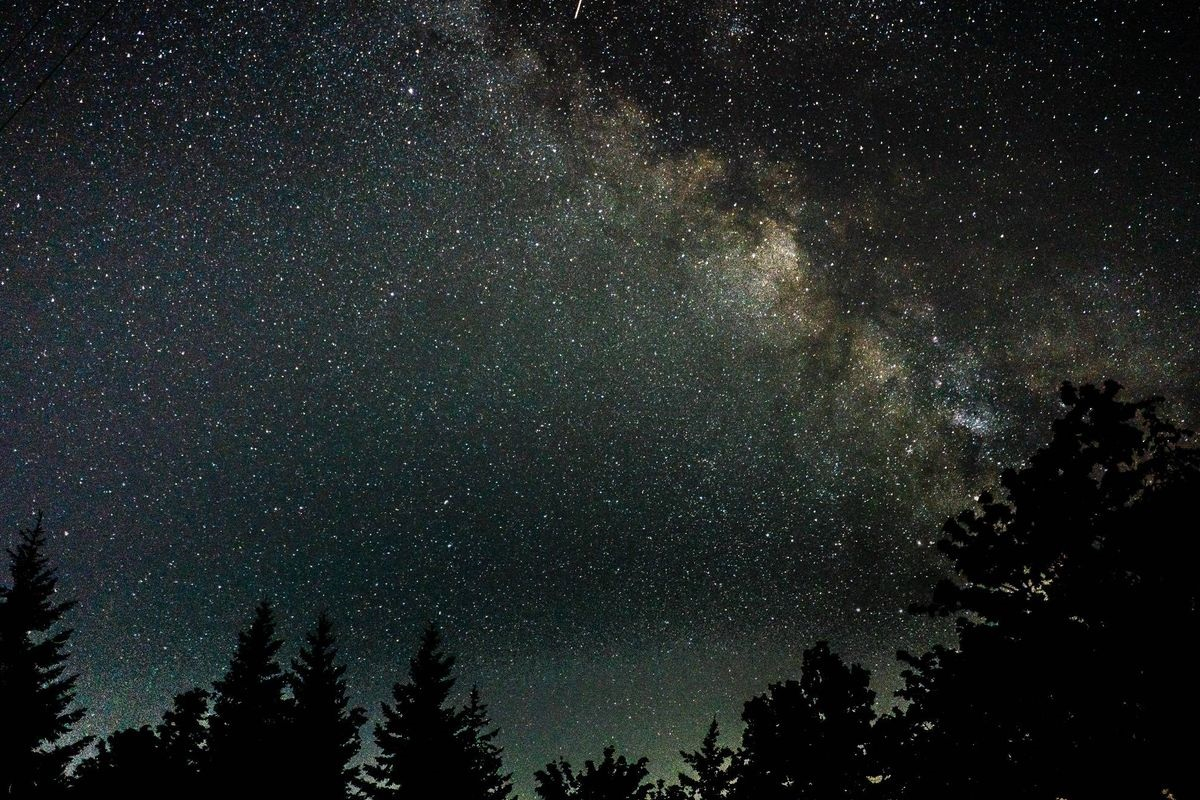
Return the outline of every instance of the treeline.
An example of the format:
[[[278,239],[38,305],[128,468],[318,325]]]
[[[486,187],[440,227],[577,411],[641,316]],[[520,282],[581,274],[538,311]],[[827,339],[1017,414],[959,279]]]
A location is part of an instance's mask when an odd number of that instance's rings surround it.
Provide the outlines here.
[[[535,792],[543,800],[774,800],[999,798],[1194,798],[1197,788],[1193,649],[1197,643],[1196,498],[1200,490],[1200,457],[1187,432],[1159,416],[1160,397],[1126,403],[1112,382],[1100,387],[1063,385],[1064,416],[1054,423],[1052,439],[1021,468],[1003,473],[998,494],[983,494],[976,505],[948,522],[939,545],[952,570],[915,612],[954,617],[958,642],[918,655],[900,652],[904,682],[897,706],[880,716],[867,672],[818,643],[805,652],[798,679],[776,684],[745,703],[739,747],[723,746],[715,719],[695,752],[681,753],[689,770],[670,783],[649,780],[646,758],[627,758],[610,747],[579,769],[560,759],[535,773]],[[94,797],[280,797],[504,800],[514,793],[486,706],[474,688],[462,706],[454,705],[453,657],[443,651],[438,631],[431,626],[373,726],[375,757],[356,767],[366,712],[351,705],[331,623],[321,616],[294,661],[281,665],[272,607],[263,601],[239,637],[226,673],[210,688],[180,693],[156,725],[119,731],[96,743],[71,737],[84,712],[75,706],[63,617],[72,604],[58,600],[40,520],[10,549],[11,581],[0,589],[0,791],[7,798]]]

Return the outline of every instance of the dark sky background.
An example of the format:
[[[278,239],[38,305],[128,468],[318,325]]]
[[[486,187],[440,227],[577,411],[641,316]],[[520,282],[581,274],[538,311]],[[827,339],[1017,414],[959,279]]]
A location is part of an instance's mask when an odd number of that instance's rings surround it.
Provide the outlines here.
[[[464,682],[480,684],[519,782],[558,754],[580,761],[611,741],[669,775],[715,712],[735,737],[741,700],[797,672],[801,650],[820,637],[876,670],[881,691],[895,686],[894,649],[929,644],[945,629],[904,612],[942,568],[931,546],[942,520],[1045,437],[1060,380],[1119,379],[1135,394],[1165,393],[1176,416],[1194,423],[1200,403],[1200,285],[1197,281],[1200,21],[1194,4],[916,0],[622,2],[577,0],[122,3],[0,135],[0,523],[8,533],[44,508],[65,591],[79,598],[74,645],[89,733],[153,721],[175,692],[218,677],[256,597],[276,599],[289,649],[322,607],[336,617],[356,694],[374,709],[405,668],[425,619],[444,625]],[[4,3],[0,24],[0,99],[5,116],[108,3]]]

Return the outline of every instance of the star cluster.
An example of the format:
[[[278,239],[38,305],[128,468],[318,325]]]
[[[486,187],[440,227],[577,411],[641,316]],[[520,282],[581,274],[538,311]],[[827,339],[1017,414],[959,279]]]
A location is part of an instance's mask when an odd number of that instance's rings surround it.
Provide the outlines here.
[[[555,1],[121,4],[0,136],[0,519],[9,530],[44,508],[67,590],[77,597],[75,655],[91,732],[152,720],[174,692],[217,677],[255,598],[274,597],[293,643],[322,607],[337,619],[355,690],[372,707],[400,675],[425,619],[443,624],[466,679],[484,689],[519,781],[554,756],[591,757],[609,740],[669,772],[716,712],[732,731],[741,699],[798,669],[799,651],[819,637],[874,668],[883,691],[894,681],[893,650],[934,641],[943,629],[904,612],[942,567],[931,545],[940,521],[1044,436],[1058,382],[1116,377],[1137,392],[1164,392],[1181,418],[1194,419],[1198,384],[1196,12],[1152,4],[725,0],[649,3]],[[4,102],[15,104],[107,4],[55,4],[0,71]],[[18,42],[40,13],[32,4],[3,12],[0,47]]]

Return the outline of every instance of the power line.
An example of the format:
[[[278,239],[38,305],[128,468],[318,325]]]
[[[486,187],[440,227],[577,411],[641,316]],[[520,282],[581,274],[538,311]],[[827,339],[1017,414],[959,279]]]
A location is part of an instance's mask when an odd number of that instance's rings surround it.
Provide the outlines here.
[[[47,0],[42,5],[41,13],[19,38],[14,44],[9,47],[0,59],[0,68],[6,65],[13,53],[22,48],[35,31],[40,27],[47,17],[49,9],[54,5],[54,0]]]
[[[21,48],[47,17],[49,10],[53,4],[53,0],[46,0],[42,5],[41,13],[12,46],[11,45],[0,60],[0,68],[6,65],[12,54]]]
[[[10,124],[20,112],[53,77],[66,60],[86,41],[98,25],[111,14],[121,0],[112,0],[104,10],[71,45],[65,53],[31,90],[24,97],[0,125],[0,136],[4,133]]]

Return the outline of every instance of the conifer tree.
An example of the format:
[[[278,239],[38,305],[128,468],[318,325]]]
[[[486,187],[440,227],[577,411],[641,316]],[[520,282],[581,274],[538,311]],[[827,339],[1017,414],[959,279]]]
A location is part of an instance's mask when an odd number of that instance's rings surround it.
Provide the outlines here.
[[[231,793],[240,796],[268,795],[279,791],[284,776],[280,770],[294,768],[288,755],[290,744],[291,701],[284,694],[286,679],[276,658],[282,643],[276,638],[273,608],[269,601],[263,600],[257,605],[254,617],[248,628],[238,634],[237,646],[225,676],[214,683],[214,711],[210,722],[211,770],[210,776],[214,794]]]
[[[293,768],[297,774],[297,783],[311,796],[330,799],[346,797],[352,780],[359,770],[349,765],[360,748],[359,730],[366,720],[365,709],[349,706],[347,686],[344,678],[345,666],[338,663],[333,626],[327,615],[321,613],[314,631],[307,636],[307,646],[301,648],[298,658],[292,661],[292,672],[289,679],[293,689],[294,706],[294,726],[292,734],[295,745]]]
[[[374,736],[378,754],[374,762],[363,767],[366,779],[358,784],[372,799],[400,798],[451,797],[463,800],[484,800],[507,797],[511,791],[509,777],[501,773],[500,750],[494,743],[496,732],[490,729],[485,707],[475,691],[464,709],[456,710],[448,701],[456,680],[452,676],[454,657],[443,652],[440,632],[432,624],[425,630],[417,654],[409,661],[409,682],[393,686],[393,704],[382,703],[383,722],[375,726]]]
[[[369,796],[377,799],[446,796],[447,782],[460,779],[463,761],[459,744],[457,713],[446,705],[455,681],[451,676],[455,657],[442,652],[440,632],[432,624],[425,630],[418,652],[409,662],[409,682],[393,686],[393,704],[381,703],[383,722],[376,725],[373,733],[379,756],[364,768],[367,779],[360,786]]]
[[[40,512],[32,529],[20,530],[16,546],[9,550],[11,583],[0,587],[0,796],[7,798],[49,797],[60,792],[66,783],[66,765],[89,744],[87,738],[69,743],[62,742],[85,712],[74,706],[76,676],[67,673],[67,646],[72,630],[60,627],[64,616],[75,602],[57,600],[57,577],[45,554],[45,536]]]
[[[683,759],[694,772],[694,776],[683,773],[679,773],[679,785],[686,797],[692,800],[726,800],[733,780],[728,767],[734,751],[719,744],[719,725],[714,717],[709,727],[699,751],[679,753]]]
[[[495,742],[500,731],[492,726],[478,688],[472,687],[467,704],[460,714],[459,734],[461,745],[468,758],[469,796],[473,800],[503,800],[512,794],[511,774],[503,773],[502,750]]]

